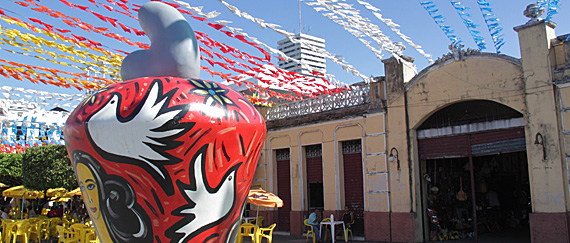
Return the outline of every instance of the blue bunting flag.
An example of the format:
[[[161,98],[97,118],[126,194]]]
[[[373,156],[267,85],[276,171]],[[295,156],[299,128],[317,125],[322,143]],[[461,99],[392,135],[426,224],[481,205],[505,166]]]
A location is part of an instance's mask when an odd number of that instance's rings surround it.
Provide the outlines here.
[[[470,9],[469,7],[463,5],[461,2],[457,1],[450,0],[450,2],[455,9],[462,20],[464,24],[467,28],[470,34],[474,40],[479,50],[481,50],[486,49],[486,45],[482,36],[480,36],[480,31],[477,31],[476,29],[478,25],[476,24],[470,19],[467,17],[471,17],[470,13],[464,12]]]
[[[454,46],[459,47],[459,46],[462,42],[462,40],[455,35],[453,35],[454,31],[450,26],[446,25],[445,24],[445,18],[443,15],[439,14],[439,10],[436,5],[431,1],[419,1],[420,5],[422,5],[422,6],[434,21],[440,28],[452,43]]]
[[[559,0],[549,0],[548,4],[547,15],[546,19],[545,20],[545,24],[548,20],[549,21],[553,18],[551,17],[559,12],[557,11],[559,7],[558,4]]]
[[[478,0],[477,2],[478,4],[486,24],[493,41],[493,43],[497,53],[500,53],[500,49],[504,44],[503,34],[500,34],[503,29],[502,27],[499,27],[499,19],[495,17],[493,10],[490,6],[493,4],[486,1],[488,0]]]

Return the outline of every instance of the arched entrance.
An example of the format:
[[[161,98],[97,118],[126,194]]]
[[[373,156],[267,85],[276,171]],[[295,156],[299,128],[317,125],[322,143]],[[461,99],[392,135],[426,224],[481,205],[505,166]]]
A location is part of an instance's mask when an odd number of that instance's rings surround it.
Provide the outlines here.
[[[453,240],[478,236],[479,240],[507,235],[522,242],[530,242],[528,219],[530,208],[529,179],[524,130],[524,118],[522,114],[506,106],[492,101],[482,100],[476,100],[452,104],[438,111],[425,120],[417,130],[419,159],[420,159],[421,202],[424,215],[424,241]]]

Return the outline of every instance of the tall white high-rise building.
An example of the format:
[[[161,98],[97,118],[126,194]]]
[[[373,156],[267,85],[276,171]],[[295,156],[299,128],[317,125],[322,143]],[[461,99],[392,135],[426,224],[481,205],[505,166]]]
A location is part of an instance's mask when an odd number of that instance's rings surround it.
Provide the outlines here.
[[[284,39],[277,42],[279,50],[288,56],[302,62],[302,64],[309,68],[310,70],[293,61],[279,61],[278,64],[279,68],[289,71],[297,72],[303,75],[312,75],[310,71],[317,71],[323,74],[326,74],[326,61],[324,55],[314,51],[313,49],[325,49],[325,40],[317,37],[301,33],[294,36],[293,39],[300,40],[300,43],[295,43],[288,39]]]

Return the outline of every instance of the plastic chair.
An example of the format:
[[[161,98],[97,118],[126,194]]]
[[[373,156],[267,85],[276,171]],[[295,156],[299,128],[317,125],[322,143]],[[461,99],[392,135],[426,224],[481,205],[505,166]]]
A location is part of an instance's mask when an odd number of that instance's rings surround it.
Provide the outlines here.
[[[70,226],[69,229],[70,230],[76,233],[78,239],[82,242],[84,242],[87,234],[90,228],[86,225],[81,223],[75,223]]]
[[[266,228],[259,228],[256,234],[257,234],[257,238],[256,243],[261,243],[262,237],[267,239],[268,243],[271,243],[272,241],[272,233],[275,227],[276,227],[276,223],[275,223]]]
[[[347,226],[346,224],[346,229],[345,242],[347,239],[349,233],[351,237],[351,240],[353,240],[353,234],[350,226],[354,224],[354,220],[352,220]]]
[[[61,221],[61,219],[59,218],[52,218],[47,221],[47,224],[43,230],[45,239],[48,239],[53,236],[57,236],[57,231],[56,227]]]
[[[237,238],[236,243],[240,243],[243,242],[243,237],[250,237],[253,243],[254,239],[255,241],[256,229],[256,225],[249,223],[245,223],[240,225],[240,230],[239,230]]]
[[[313,225],[308,224],[308,219],[305,219],[304,222],[305,226],[307,226],[308,227],[307,232],[306,242],[307,242],[309,237],[309,233],[311,233],[313,239],[313,243],[317,242],[316,241],[316,236],[313,229]]]
[[[12,243],[16,243],[20,237],[24,240],[19,242],[29,243],[30,232],[29,230],[31,226],[28,221],[21,221],[17,223],[15,228],[12,228]]]
[[[13,232],[13,228],[16,227],[16,221],[11,219],[5,219],[7,220],[2,220],[2,233],[3,233],[2,237],[4,237],[2,241],[3,242],[9,242],[11,238]]]
[[[85,237],[85,242],[88,243],[100,243],[100,242],[97,235],[95,231],[93,231],[88,233],[87,233]]]
[[[77,228],[83,228],[88,227],[87,225],[80,223],[75,223],[73,224],[68,228],[73,231]]]
[[[46,223],[43,221],[33,221],[29,223],[31,226],[29,230],[30,234],[29,237],[35,241],[33,242],[40,242],[42,237],[42,231],[43,227]]]
[[[56,229],[58,233],[58,243],[77,243],[79,240],[77,236],[78,236],[75,232],[68,230],[63,227],[57,224]]]
[[[73,223],[65,219],[63,219],[60,221],[62,226],[67,229],[69,229],[72,224],[73,226]]]
[[[327,234],[328,236],[330,232],[330,228],[329,225],[325,225],[326,233],[325,231],[324,237],[324,241],[328,240],[327,239]],[[331,220],[331,218],[325,218],[320,222],[330,222]],[[322,237],[322,232],[321,235]]]

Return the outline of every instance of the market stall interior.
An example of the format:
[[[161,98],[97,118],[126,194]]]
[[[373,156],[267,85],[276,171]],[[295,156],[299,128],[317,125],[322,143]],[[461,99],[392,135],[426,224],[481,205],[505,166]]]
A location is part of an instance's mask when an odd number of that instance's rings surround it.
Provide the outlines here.
[[[424,221],[425,234],[429,240],[434,241],[453,240],[474,237],[474,221],[477,221],[477,231],[479,236],[487,234],[510,234],[529,239],[528,216],[531,210],[529,190],[528,165],[525,151],[475,157],[471,157],[473,165],[471,169],[469,158],[457,158],[429,159],[422,161],[422,183],[423,207],[427,216]],[[472,187],[475,191],[475,201],[472,197]],[[476,208],[476,218],[474,218],[473,209]]]

